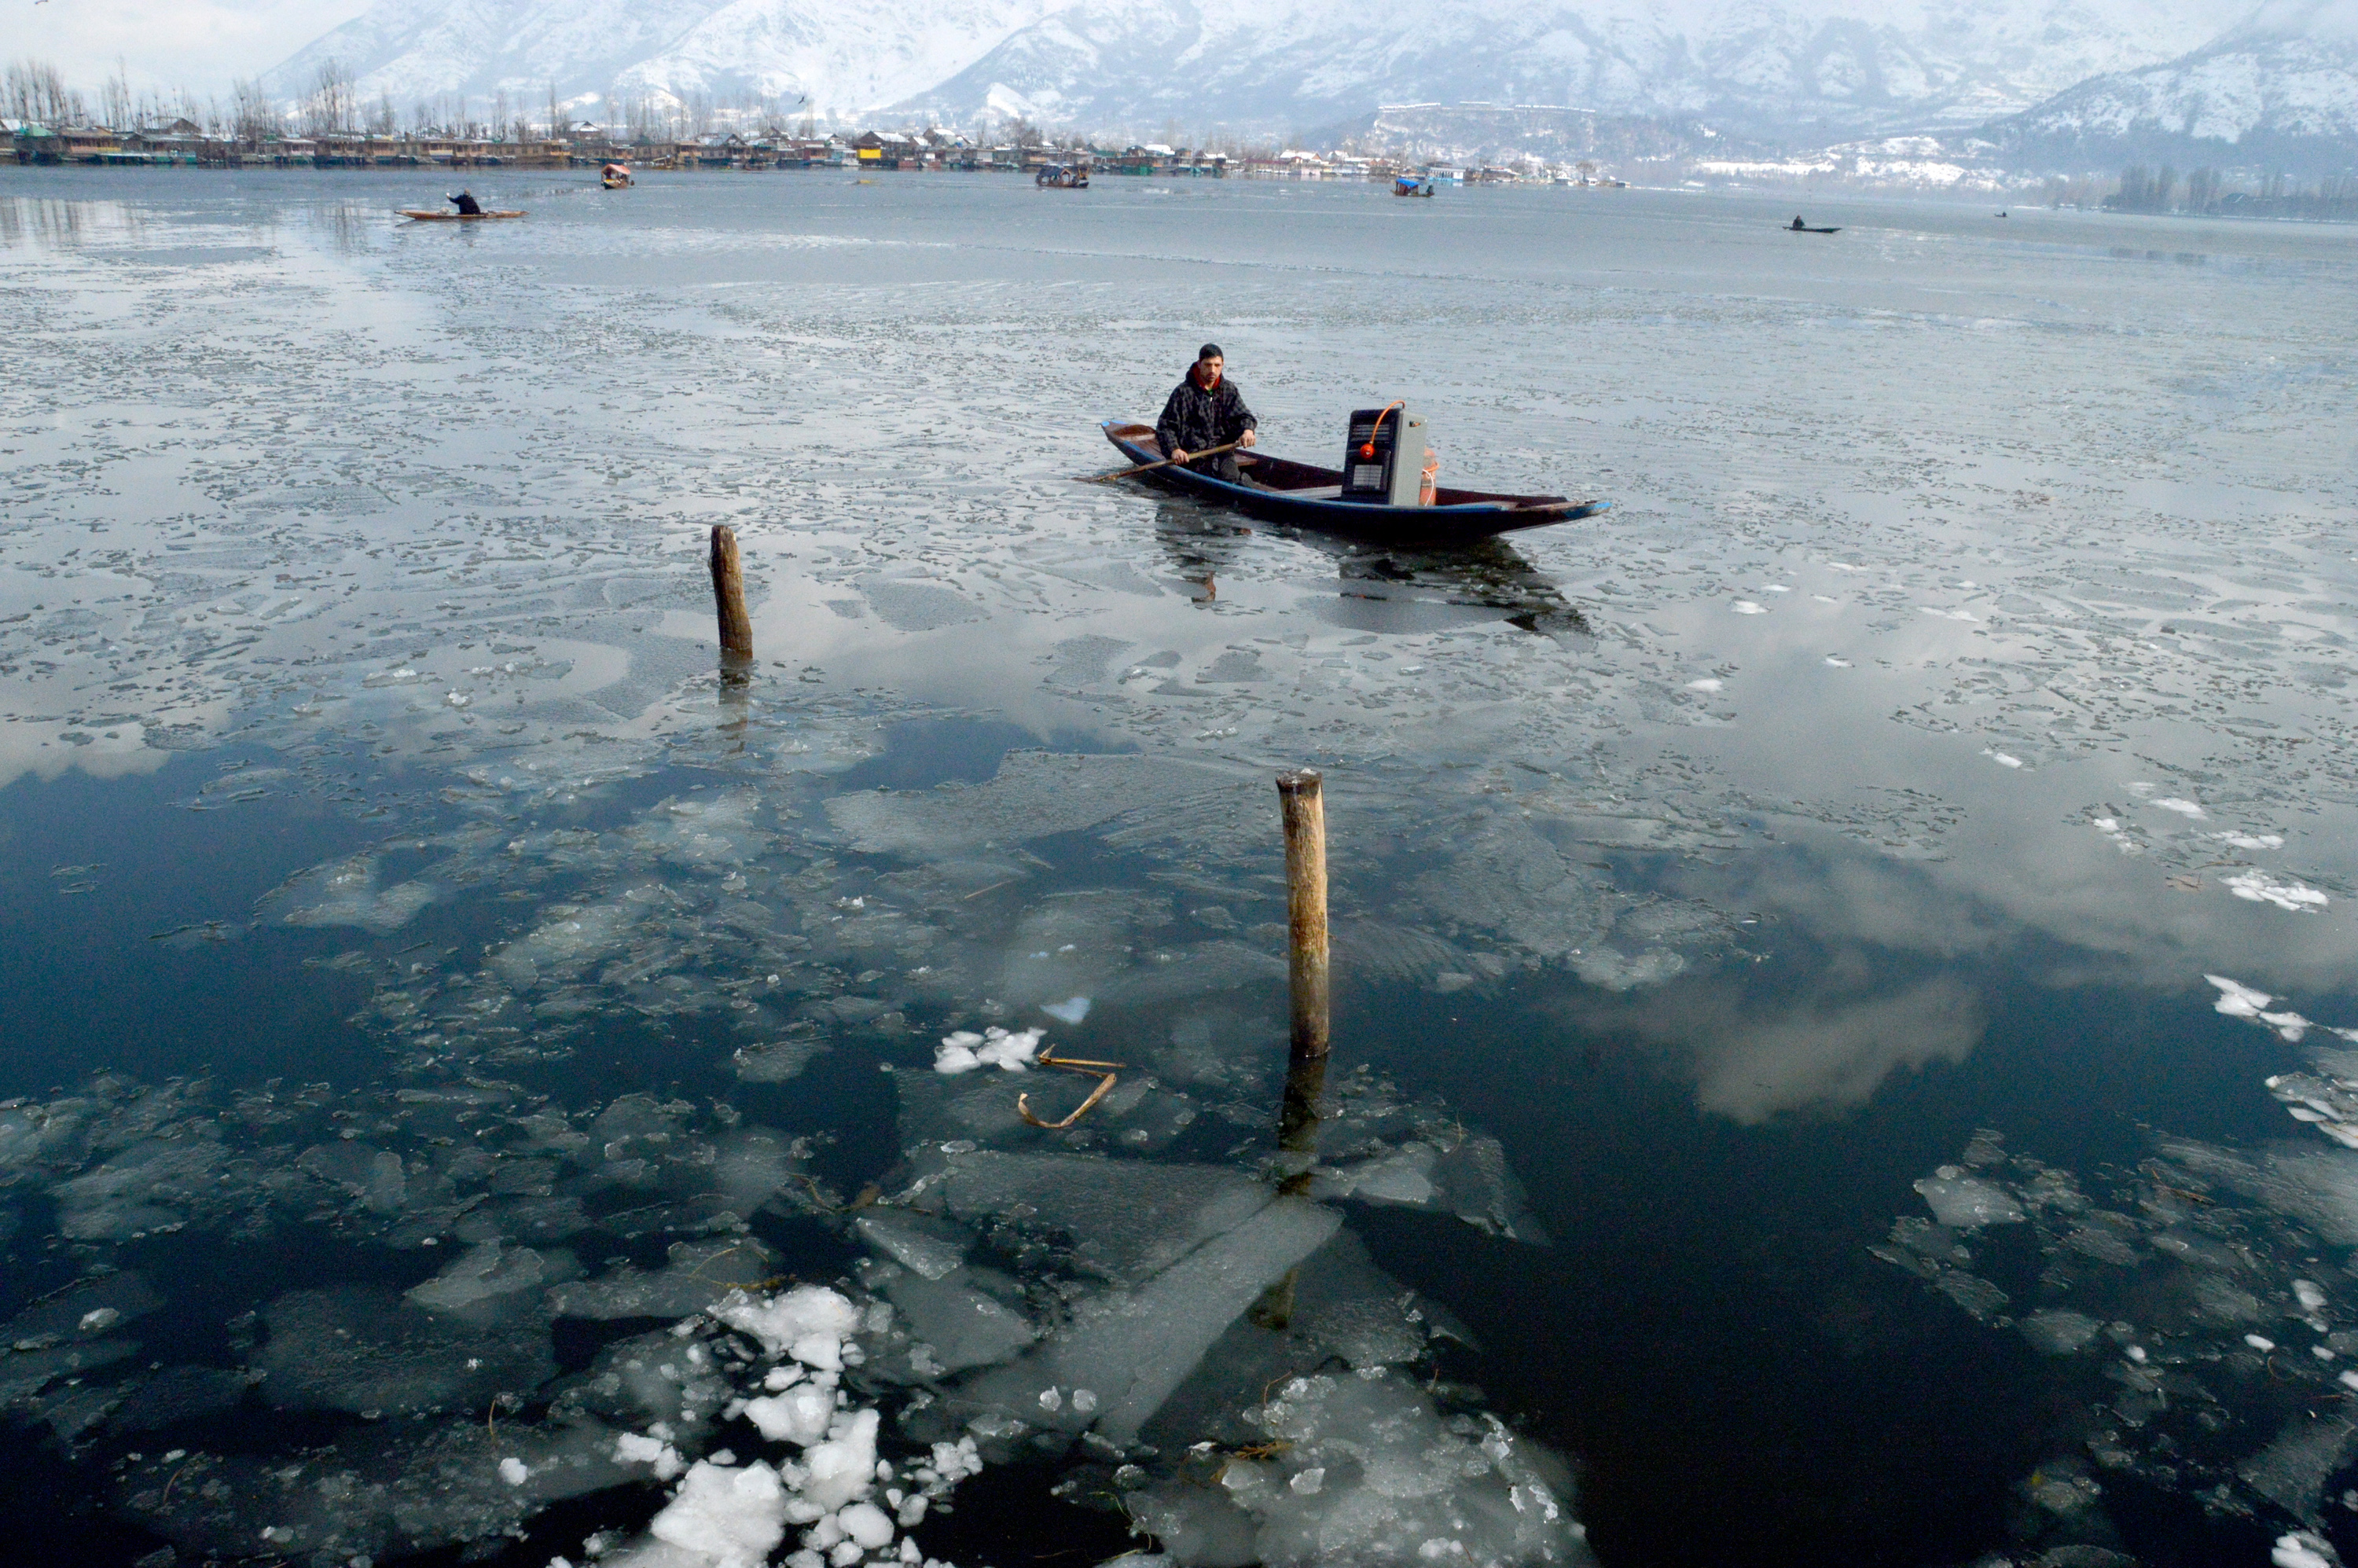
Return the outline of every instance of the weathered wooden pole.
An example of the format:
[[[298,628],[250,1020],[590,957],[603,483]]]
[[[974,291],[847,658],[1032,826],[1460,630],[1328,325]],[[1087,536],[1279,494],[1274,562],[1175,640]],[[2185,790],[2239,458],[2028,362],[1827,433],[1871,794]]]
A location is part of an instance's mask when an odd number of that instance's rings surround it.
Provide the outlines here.
[[[1291,1064],[1326,1058],[1330,1046],[1329,950],[1325,842],[1321,773],[1311,768],[1278,774],[1284,833],[1289,912],[1289,971],[1291,996]]]
[[[724,655],[749,662],[753,654],[752,626],[744,600],[741,558],[733,529],[718,524],[710,529],[709,567],[716,603],[719,645]]]

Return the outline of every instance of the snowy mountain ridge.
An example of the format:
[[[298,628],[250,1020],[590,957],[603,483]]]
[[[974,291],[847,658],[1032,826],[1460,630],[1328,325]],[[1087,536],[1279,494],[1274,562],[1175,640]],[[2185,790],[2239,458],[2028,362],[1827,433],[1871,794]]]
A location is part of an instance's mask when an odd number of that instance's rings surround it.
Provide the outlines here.
[[[2358,0],[2270,0],[2241,24],[2184,56],[2136,70],[2096,76],[1993,128],[2001,144],[2060,161],[2128,157],[2238,158],[2326,168],[2346,159],[2358,136]]]
[[[384,0],[317,40],[270,73],[273,89],[293,98],[333,59],[356,74],[365,102],[387,93],[402,105],[460,95],[540,103],[550,88],[577,103],[622,92],[765,95],[848,118],[888,111],[965,122],[992,111],[1071,125],[1279,131],[1363,114],[1385,101],[1476,100],[1577,104],[1613,113],[1720,116],[1758,128],[1845,131],[1899,124],[1968,124],[2022,109],[2090,76],[2154,65],[2196,48],[2243,16],[2243,0],[1914,0],[1876,7],[1853,0],[942,0],[919,11],[849,10],[804,0]]]

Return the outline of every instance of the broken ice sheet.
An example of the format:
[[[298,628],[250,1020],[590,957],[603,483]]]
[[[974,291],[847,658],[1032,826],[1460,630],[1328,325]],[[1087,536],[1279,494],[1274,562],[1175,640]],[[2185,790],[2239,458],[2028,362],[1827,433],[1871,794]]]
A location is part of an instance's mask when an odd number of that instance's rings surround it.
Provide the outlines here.
[[[435,890],[428,882],[412,880],[387,886],[380,884],[379,856],[364,852],[299,873],[263,899],[262,909],[290,925],[308,926],[358,926],[382,935],[402,928],[436,898]]]
[[[1570,1476],[1561,1461],[1491,1420],[1444,1415],[1413,1383],[1378,1369],[1373,1375],[1319,1375],[1285,1381],[1250,1415],[1267,1439],[1260,1448],[1152,1486],[1131,1498],[1133,1518],[1159,1539],[1170,1561],[1185,1568],[1224,1568],[1242,1562],[1288,1565],[1342,1562],[1408,1565],[1437,1562],[1587,1563],[1594,1561],[1569,1508]]]

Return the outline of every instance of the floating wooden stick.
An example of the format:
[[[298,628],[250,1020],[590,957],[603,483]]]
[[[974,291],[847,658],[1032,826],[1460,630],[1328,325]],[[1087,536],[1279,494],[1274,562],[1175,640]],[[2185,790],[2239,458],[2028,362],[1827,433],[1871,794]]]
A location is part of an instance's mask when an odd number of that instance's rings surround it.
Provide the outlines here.
[[[744,600],[741,569],[738,545],[732,528],[716,524],[710,530],[709,567],[715,596],[720,648],[723,654],[750,661],[753,653],[752,632]]]
[[[1282,811],[1289,904],[1289,969],[1291,998],[1291,1061],[1323,1060],[1329,1053],[1330,1036],[1329,947],[1325,844],[1321,773],[1305,768],[1277,776]]]
[[[1112,1089],[1118,1080],[1118,1072],[1125,1064],[1059,1057],[1044,1051],[1034,1059],[1038,1065],[1087,1074],[1103,1069],[1101,1081],[1076,1108],[1062,1120],[1051,1122],[1037,1116],[1028,1108],[1028,1095],[1019,1094],[1017,1108],[1019,1117],[1029,1125],[1045,1130],[1059,1130],[1070,1128]]]

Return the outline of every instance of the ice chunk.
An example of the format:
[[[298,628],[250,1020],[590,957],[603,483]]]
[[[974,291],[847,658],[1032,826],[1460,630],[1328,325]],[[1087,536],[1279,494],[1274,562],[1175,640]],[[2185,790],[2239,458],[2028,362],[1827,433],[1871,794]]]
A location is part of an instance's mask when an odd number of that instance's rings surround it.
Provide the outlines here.
[[[1134,1514],[1184,1568],[1257,1563],[1278,1568],[1320,1563],[1423,1565],[1593,1562],[1569,1509],[1569,1476],[1558,1460],[1498,1426],[1445,1422],[1430,1400],[1407,1379],[1380,1373],[1293,1379],[1253,1414],[1269,1440],[1265,1459],[1230,1454],[1212,1487],[1175,1479],[1147,1489],[1131,1499]]]
[[[370,1211],[380,1214],[392,1214],[401,1208],[407,1190],[404,1165],[399,1155],[356,1141],[339,1141],[307,1149],[295,1162],[297,1167],[359,1197]]]
[[[2313,913],[2326,906],[2330,902],[2328,894],[2294,880],[2278,879],[2255,868],[2223,878],[2223,885],[2237,897],[2252,902],[2265,902],[2294,913]]]
[[[769,1554],[784,1538],[785,1494],[776,1471],[760,1461],[738,1469],[702,1460],[689,1468],[674,1499],[651,1521],[650,1533],[660,1541],[700,1555],[713,1568],[762,1568]]]
[[[645,1464],[653,1466],[656,1477],[661,1480],[670,1480],[681,1473],[684,1462],[675,1447],[668,1443],[654,1436],[624,1432],[615,1437],[613,1458],[617,1464]]]
[[[850,1413],[830,1434],[827,1440],[806,1450],[805,1460],[809,1477],[799,1489],[803,1497],[821,1509],[832,1510],[866,1496],[875,1484],[876,1456],[875,1444],[880,1421],[879,1411],[869,1410]]]
[[[284,919],[287,924],[318,927],[342,925],[359,926],[384,935],[400,928],[435,898],[433,888],[415,881],[380,887],[376,855],[361,854],[300,873],[265,898],[265,903],[287,908]]]
[[[48,1342],[55,1338],[93,1336],[152,1313],[164,1304],[140,1272],[127,1271],[98,1277],[27,1310],[0,1327],[0,1350],[29,1341]]]
[[[1328,1239],[1340,1225],[1335,1212],[1298,1199],[1275,1200],[1242,1224],[1205,1244],[1134,1291],[1114,1290],[1077,1305],[1071,1325],[1023,1360],[986,1375],[967,1391],[973,1400],[1027,1411],[1027,1419],[1043,1420],[1036,1393],[1054,1386],[1091,1388],[1099,1397],[1097,1431],[1114,1443],[1126,1444],[1200,1361],[1210,1345],[1269,1287]],[[1047,1420],[1072,1430],[1088,1423],[1087,1416],[1067,1411]]]
[[[631,1317],[678,1317],[700,1311],[729,1292],[754,1285],[774,1274],[777,1254],[752,1237],[714,1240],[676,1242],[669,1249],[666,1268],[648,1274],[624,1263],[595,1280],[557,1285],[548,1292],[547,1304],[552,1315],[609,1320]]]
[[[2270,1562],[2274,1568],[2342,1568],[2342,1561],[2334,1548],[2321,1537],[2306,1531],[2287,1533],[2278,1538],[2272,1548]]]
[[[1432,1206],[1439,1194],[1431,1175],[1437,1151],[1424,1145],[1417,1145],[1386,1156],[1321,1173],[1313,1184],[1311,1196],[1326,1199],[1356,1197],[1369,1201],[1413,1206]]]
[[[870,1246],[928,1280],[940,1280],[960,1266],[965,1257],[966,1238],[954,1228],[931,1217],[877,1207],[860,1215],[854,1227]]]
[[[2229,1016],[2256,1019],[2274,999],[2269,994],[2246,987],[2233,979],[2215,974],[2206,974],[2205,979],[2222,993],[2214,1004],[2215,1011]]]
[[[2343,1416],[2313,1417],[2304,1413],[2292,1419],[2270,1445],[2240,1466],[2239,1474],[2252,1488],[2305,1523],[2316,1523],[2320,1518],[2324,1483],[2347,1462],[2358,1441],[2358,1425]]]
[[[439,1274],[406,1292],[407,1298],[430,1311],[458,1314],[479,1315],[498,1306],[498,1298],[539,1287],[546,1274],[542,1255],[530,1249],[504,1249],[497,1240],[481,1243],[455,1260]]]
[[[994,1297],[968,1284],[966,1270],[953,1271],[937,1281],[907,1273],[884,1282],[883,1292],[903,1315],[911,1337],[930,1345],[936,1367],[945,1373],[1011,1360],[1034,1340],[1036,1333],[1025,1318]]]
[[[743,1413],[768,1440],[808,1446],[825,1436],[838,1403],[835,1390],[806,1382],[776,1395],[756,1398],[746,1402]]]
[[[1070,1236],[1076,1264],[1120,1283],[1140,1282],[1211,1238],[1245,1222],[1272,1200],[1271,1189],[1240,1171],[1222,1166],[1166,1164],[1082,1155],[1046,1155],[977,1151],[947,1158],[945,1171],[929,1184],[919,1201],[938,1200],[953,1217],[979,1221],[999,1219],[1026,1207],[1031,1220]]]
[[[1076,1026],[1083,1022],[1091,1009],[1091,999],[1087,996],[1075,996],[1062,1002],[1044,1003],[1041,1008],[1042,1011],[1065,1023]]]
[[[818,1038],[792,1038],[741,1047],[732,1054],[733,1068],[741,1081],[754,1083],[783,1083],[799,1076],[814,1058],[830,1050],[829,1043]]]
[[[875,1550],[890,1544],[895,1533],[892,1519],[872,1503],[859,1502],[842,1509],[836,1516],[838,1526],[847,1539],[864,1548]]]
[[[935,1071],[951,1076],[990,1065],[1019,1072],[1029,1069],[1045,1031],[1037,1029],[1014,1033],[994,1026],[979,1034],[970,1031],[960,1031],[945,1037],[937,1048]]]
[[[1913,1187],[1924,1198],[1939,1223],[1959,1229],[1971,1229],[1992,1224],[2020,1222],[2026,1218],[2023,1209],[2002,1189],[1972,1177],[1935,1175],[1916,1181]]]
[[[760,1340],[772,1357],[786,1355],[801,1345],[814,1345],[821,1338],[836,1341],[857,1331],[861,1324],[861,1311],[840,1293],[826,1287],[803,1285],[766,1299],[734,1291],[712,1311],[715,1318]]]
[[[2093,1340],[2101,1325],[2086,1314],[2062,1309],[2045,1309],[2029,1314],[2017,1325],[2026,1338],[2042,1354],[2059,1356],[2074,1354]]]
[[[536,1319],[490,1328],[477,1322],[433,1314],[391,1292],[364,1286],[282,1294],[263,1310],[270,1336],[254,1361],[265,1377],[262,1392],[281,1407],[407,1411],[450,1405],[481,1407],[496,1393],[533,1390],[557,1370],[547,1331]]]

